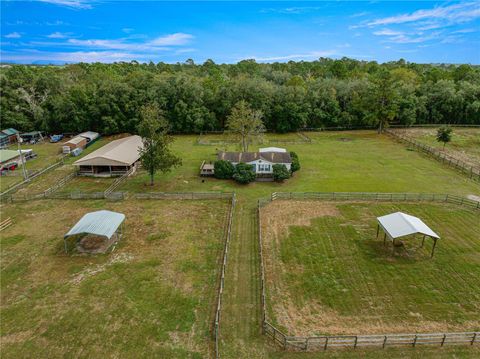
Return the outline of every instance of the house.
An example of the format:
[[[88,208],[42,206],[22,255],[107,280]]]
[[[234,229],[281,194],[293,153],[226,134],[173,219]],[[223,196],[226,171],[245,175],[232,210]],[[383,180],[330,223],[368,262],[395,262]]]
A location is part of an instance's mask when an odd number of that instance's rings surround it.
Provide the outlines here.
[[[289,171],[291,168],[292,160],[290,154],[286,152],[218,152],[218,160],[223,160],[228,161],[235,165],[242,162],[253,166],[254,170],[257,174],[257,176],[270,175],[273,173],[273,164],[284,164]]]
[[[142,137],[135,135],[113,141],[80,159],[73,163],[78,167],[78,175],[103,177],[120,176],[131,170],[135,170],[140,157],[140,151],[143,147]]]
[[[0,147],[3,147],[17,142],[17,134],[20,132],[13,128],[9,128],[2,131],[1,130],[0,143]]]
[[[66,154],[70,153],[75,149],[79,148],[81,149],[85,148],[87,144],[87,140],[85,137],[77,136],[73,138],[62,144],[62,153]]]

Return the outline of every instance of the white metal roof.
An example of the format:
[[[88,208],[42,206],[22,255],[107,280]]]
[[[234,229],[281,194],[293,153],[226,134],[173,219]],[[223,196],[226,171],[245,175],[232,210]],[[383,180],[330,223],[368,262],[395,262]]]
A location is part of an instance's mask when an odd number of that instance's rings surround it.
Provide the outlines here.
[[[77,136],[80,136],[89,139],[91,141],[99,137],[99,133],[91,131],[88,131],[86,132],[81,133]]]
[[[287,150],[283,148],[275,147],[268,147],[264,148],[260,148],[259,151],[260,152],[278,152],[283,153],[287,152]]]
[[[423,234],[431,237],[439,239],[440,237],[432,230],[420,219],[416,217],[400,212],[396,212],[385,216],[377,217],[379,223],[387,234],[392,238],[397,238],[417,233]]]
[[[78,166],[82,165],[93,166],[129,166],[139,160],[140,156],[140,148],[143,148],[142,137],[135,135],[112,141],[93,152],[78,160],[73,164]]]
[[[82,234],[92,234],[100,236],[104,236],[110,239],[124,220],[125,220],[125,214],[104,210],[99,210],[101,211],[91,212],[86,214],[71,228],[69,232],[64,235],[64,238],[75,235]]]
[[[84,141],[86,141],[85,137],[79,135],[73,138],[72,138],[66,142],[65,141],[64,145],[71,144],[77,145],[78,144]]]

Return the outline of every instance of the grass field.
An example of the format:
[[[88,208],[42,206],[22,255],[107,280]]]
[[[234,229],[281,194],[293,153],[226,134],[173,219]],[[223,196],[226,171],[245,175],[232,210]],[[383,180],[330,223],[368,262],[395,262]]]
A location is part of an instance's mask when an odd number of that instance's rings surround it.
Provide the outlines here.
[[[416,139],[417,141],[446,152],[446,153],[458,158],[472,166],[480,167],[480,128],[453,128],[452,141],[445,146],[443,150],[443,143],[438,142],[436,139],[436,134],[437,128],[413,128],[411,129],[401,130],[401,132]]]
[[[14,225],[1,233],[1,337],[3,358],[35,357],[40,358],[65,357],[87,358],[112,357],[148,357],[203,358],[209,355],[209,342],[217,275],[222,247],[222,235],[229,203],[225,201],[126,201],[115,203],[100,201],[72,201],[42,200],[2,207],[2,215],[13,217]],[[66,255],[63,251],[63,235],[86,212],[105,208],[126,213],[125,235],[113,253],[106,255]]]
[[[166,174],[157,173],[154,187],[148,186],[148,175],[143,171],[128,180],[119,190],[138,192],[153,190],[158,191],[234,191],[253,200],[260,197],[266,196],[275,191],[361,191],[384,192],[437,192],[467,195],[472,194],[480,195],[480,185],[460,175],[453,170],[415,151],[408,151],[403,145],[396,142],[388,136],[378,135],[372,131],[336,132],[308,133],[312,140],[311,144],[298,144],[285,146],[290,150],[297,152],[302,166],[301,170],[292,178],[282,184],[261,182],[252,183],[247,186],[238,185],[231,181],[219,180],[199,177],[199,166],[203,160],[215,161],[217,146],[195,146],[195,136],[177,136],[172,148],[182,159],[183,165]],[[235,145],[220,147],[234,151]]]
[[[269,307],[273,321],[291,335],[407,333],[480,330],[480,282],[474,279],[480,277],[480,213],[470,209],[442,204],[333,203],[310,201],[274,201],[262,210],[262,223]],[[376,217],[397,211],[403,211],[420,217],[441,236],[434,258],[430,258],[431,240],[427,240],[424,248],[420,248],[421,237],[404,239],[404,247],[393,249],[391,243],[384,247],[382,237],[376,238]]]

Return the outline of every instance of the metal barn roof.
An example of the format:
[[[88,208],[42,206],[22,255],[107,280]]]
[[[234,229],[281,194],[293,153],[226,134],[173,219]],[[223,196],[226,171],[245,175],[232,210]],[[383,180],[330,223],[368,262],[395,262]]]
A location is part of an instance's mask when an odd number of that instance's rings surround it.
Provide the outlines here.
[[[81,133],[77,136],[80,136],[89,139],[91,141],[99,137],[100,136],[99,133],[91,131],[89,131]]]
[[[101,211],[91,212],[86,214],[71,228],[69,232],[64,235],[64,238],[75,235],[82,234],[92,234],[106,237],[110,239],[124,220],[125,220],[125,214],[105,210],[99,210]]]
[[[143,146],[142,137],[135,135],[112,141],[93,152],[87,155],[81,159],[74,162],[74,165],[81,166],[129,166],[139,160],[140,156],[140,150]]]
[[[378,222],[387,234],[392,238],[397,238],[417,233],[423,234],[431,237],[439,239],[440,237],[432,230],[420,219],[416,217],[400,212],[390,214],[381,217],[377,217]]]
[[[288,151],[284,148],[274,147],[267,147],[265,148],[261,148],[260,147],[259,152],[278,152],[285,153]]]
[[[14,135],[16,135],[19,131],[15,130],[17,129],[12,128],[8,128],[4,130],[1,132],[9,136]]]
[[[18,155],[20,155],[18,151],[14,150],[0,150],[0,162],[3,163],[13,159],[20,156]]]

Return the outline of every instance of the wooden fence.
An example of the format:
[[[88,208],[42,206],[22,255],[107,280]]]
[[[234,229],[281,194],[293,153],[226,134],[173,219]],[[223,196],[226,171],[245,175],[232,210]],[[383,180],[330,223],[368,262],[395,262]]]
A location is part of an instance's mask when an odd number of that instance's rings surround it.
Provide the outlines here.
[[[71,180],[76,176],[76,172],[73,172],[61,179],[57,182],[51,187],[44,191],[45,196],[48,196],[55,192],[64,186]]]
[[[298,200],[311,199],[329,201],[392,201],[419,202],[424,201],[444,203],[450,203],[480,210],[480,202],[454,195],[444,194],[398,193],[340,192],[333,193],[321,192],[310,192],[306,193],[294,192],[273,192],[269,198],[259,199],[257,205],[257,230],[260,260],[261,301],[262,321],[262,332],[275,344],[285,350],[302,351],[316,351],[337,348],[350,348],[371,347],[384,348],[388,346],[407,346],[414,347],[418,345],[437,345],[441,346],[457,344],[472,345],[480,342],[480,332],[432,333],[397,334],[362,335],[331,335],[300,337],[288,335],[271,324],[267,312],[267,297],[261,223],[261,207],[275,200]]]
[[[232,193],[226,192],[147,192],[145,193],[139,193],[132,195],[137,199],[180,199],[178,200],[187,199],[228,199],[232,197]]]
[[[7,228],[13,224],[11,217],[9,217],[4,220],[0,222],[0,231],[2,231]]]
[[[225,235],[224,247],[223,250],[219,284],[218,286],[216,307],[215,312],[215,317],[213,327],[214,347],[215,359],[220,357],[219,349],[220,331],[221,312],[223,292],[225,284],[225,275],[227,266],[229,245],[230,244],[232,227],[233,220],[233,216],[236,204],[236,195],[234,192],[231,196],[231,203]]]
[[[12,203],[17,202],[21,202],[34,200],[47,199],[68,199],[77,200],[86,199],[84,200],[93,199],[106,199],[116,201],[125,199],[126,193],[124,192],[113,192],[106,196],[104,192],[86,192],[74,191],[72,192],[59,192],[47,193],[43,192],[34,194],[14,194],[8,197],[8,201]]]
[[[468,175],[468,177],[476,180],[480,180],[480,165],[477,167],[471,165],[451,155],[449,155],[444,152],[422,143],[421,143],[410,137],[393,130],[388,130],[388,129],[384,131],[395,138],[412,146],[416,149],[422,152],[426,153],[441,162],[457,169]]]
[[[0,194],[0,200],[2,200],[9,196],[11,194],[15,192],[26,184],[30,182],[30,181],[43,174],[64,164],[64,157],[62,157],[61,160],[41,170],[37,171],[33,175],[29,177],[25,180],[8,188],[8,189]]]
[[[111,185],[104,191],[105,196],[108,196],[117,189],[120,185],[124,183],[131,174],[135,171],[135,167],[131,167],[126,173],[119,177],[115,179]]]

